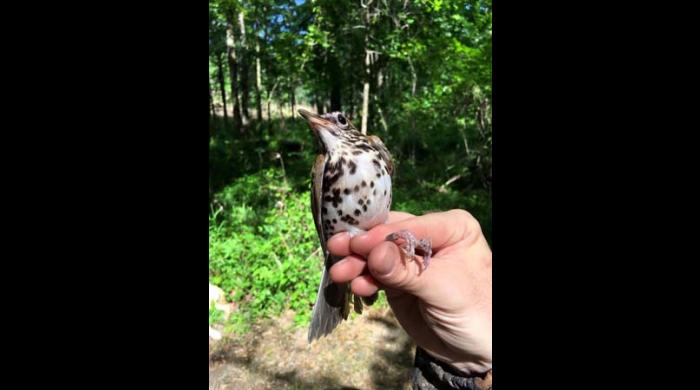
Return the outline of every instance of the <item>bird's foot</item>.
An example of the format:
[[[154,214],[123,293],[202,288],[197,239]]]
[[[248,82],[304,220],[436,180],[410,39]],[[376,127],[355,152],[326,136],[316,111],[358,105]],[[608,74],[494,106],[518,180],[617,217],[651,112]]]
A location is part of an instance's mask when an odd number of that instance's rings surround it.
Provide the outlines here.
[[[386,238],[387,241],[395,242],[400,239],[404,241],[404,244],[399,246],[410,260],[415,260],[415,252],[416,248],[421,250],[423,257],[423,270],[427,269],[431,259],[432,251],[431,240],[428,238],[418,240],[412,233],[407,230],[402,230],[389,234]]]

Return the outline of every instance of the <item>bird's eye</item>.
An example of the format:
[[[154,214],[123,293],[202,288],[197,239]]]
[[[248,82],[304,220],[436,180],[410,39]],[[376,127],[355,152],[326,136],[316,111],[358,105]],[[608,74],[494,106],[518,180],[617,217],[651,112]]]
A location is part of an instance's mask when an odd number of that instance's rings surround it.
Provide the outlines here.
[[[347,125],[347,121],[343,115],[342,114],[338,114],[337,119],[338,123],[340,123],[342,125]]]

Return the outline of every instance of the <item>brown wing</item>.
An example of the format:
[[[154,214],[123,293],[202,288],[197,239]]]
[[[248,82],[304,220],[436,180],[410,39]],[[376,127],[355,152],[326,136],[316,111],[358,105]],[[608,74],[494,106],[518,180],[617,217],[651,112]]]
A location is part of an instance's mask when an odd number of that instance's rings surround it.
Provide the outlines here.
[[[312,312],[308,335],[308,341],[310,342],[332,332],[342,320],[347,318],[349,311],[349,286],[345,284],[336,285],[331,281],[328,270],[332,264],[341,259],[334,257],[327,253],[326,242],[322,224],[322,193],[323,179],[326,163],[326,156],[320,154],[316,159],[312,172],[312,183],[311,200],[312,212],[318,236],[322,246],[324,261],[324,268],[315,303]]]
[[[326,155],[318,155],[315,161],[312,171],[312,180],[311,203],[312,211],[314,222],[324,255],[326,254],[326,241],[324,235],[322,224],[321,206],[322,202],[322,189],[323,179],[326,163]]]
[[[394,168],[392,159],[391,155],[389,151],[378,136],[370,135],[372,136],[368,136],[368,140],[373,147],[378,150],[380,154],[387,164],[387,169],[390,176],[393,175]]]

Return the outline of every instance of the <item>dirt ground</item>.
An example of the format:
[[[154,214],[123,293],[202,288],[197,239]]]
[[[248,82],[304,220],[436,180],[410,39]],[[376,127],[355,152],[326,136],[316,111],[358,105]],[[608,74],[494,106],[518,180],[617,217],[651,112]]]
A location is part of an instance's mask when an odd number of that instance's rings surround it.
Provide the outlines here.
[[[332,334],[309,345],[306,338],[306,329],[294,328],[292,312],[258,327],[245,336],[225,336],[221,341],[213,342],[210,338],[209,351],[209,389],[327,389],[410,389],[410,371],[415,351],[415,347],[393,316],[390,309],[369,308],[365,313],[340,324]]]

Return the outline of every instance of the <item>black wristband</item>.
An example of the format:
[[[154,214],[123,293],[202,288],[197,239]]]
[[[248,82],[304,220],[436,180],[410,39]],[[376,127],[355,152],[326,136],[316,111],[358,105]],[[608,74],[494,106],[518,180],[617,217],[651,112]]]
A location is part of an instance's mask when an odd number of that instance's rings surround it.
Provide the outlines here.
[[[455,389],[480,390],[492,390],[491,377],[491,370],[482,376],[465,377],[450,366],[431,356],[419,347],[417,346],[412,379],[413,390]]]

